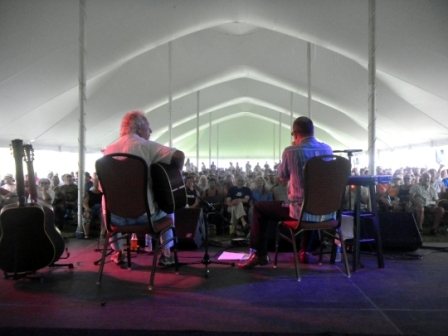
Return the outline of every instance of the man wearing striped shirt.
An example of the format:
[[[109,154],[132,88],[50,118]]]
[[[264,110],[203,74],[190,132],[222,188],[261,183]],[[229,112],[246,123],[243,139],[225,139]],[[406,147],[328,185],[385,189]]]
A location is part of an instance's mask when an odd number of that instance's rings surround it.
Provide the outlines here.
[[[283,180],[288,180],[288,205],[281,201],[261,201],[254,204],[253,215],[253,223],[251,227],[250,238],[250,248],[256,250],[246,262],[239,263],[237,267],[246,269],[254,267],[258,265],[267,265],[270,261],[267,249],[267,228],[269,221],[277,221],[299,219],[301,212],[301,205],[303,197],[303,168],[307,160],[313,157],[323,155],[330,155],[333,153],[331,147],[324,143],[318,142],[314,136],[314,126],[312,120],[306,117],[299,117],[294,122],[292,135],[294,139],[292,145],[285,149],[282,156],[282,162],[278,168],[278,177]],[[308,262],[308,255],[306,250],[308,243],[310,231],[305,231],[301,236],[301,241],[299,255],[299,259],[302,264]],[[333,214],[326,216],[314,216],[305,213],[303,219],[307,221],[312,221],[319,222],[332,218]]]

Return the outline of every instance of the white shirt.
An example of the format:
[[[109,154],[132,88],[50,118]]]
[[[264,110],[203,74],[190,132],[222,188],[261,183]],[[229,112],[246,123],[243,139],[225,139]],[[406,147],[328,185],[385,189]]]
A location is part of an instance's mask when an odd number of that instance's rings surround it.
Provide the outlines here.
[[[164,163],[169,164],[173,154],[177,149],[164,146],[155,142],[150,140],[148,141],[135,134],[129,134],[122,137],[114,143],[107,147],[104,151],[104,155],[115,153],[124,153],[133,154],[143,158],[147,162],[149,171],[148,182],[148,201],[151,214],[154,214],[156,210],[156,206],[154,203],[154,197],[152,189],[152,181],[150,168],[152,163]]]

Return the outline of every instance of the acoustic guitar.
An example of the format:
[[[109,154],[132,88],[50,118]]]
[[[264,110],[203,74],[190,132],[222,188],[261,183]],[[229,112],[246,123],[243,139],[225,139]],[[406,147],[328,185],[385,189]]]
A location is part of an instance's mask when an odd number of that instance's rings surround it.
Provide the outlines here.
[[[172,214],[177,210],[185,207],[187,203],[187,197],[185,185],[182,176],[181,172],[176,166],[162,163],[156,163],[151,165],[152,189],[154,193],[154,198],[159,208],[168,214]]]
[[[0,269],[7,273],[13,273],[16,280],[20,275],[33,273],[40,269],[53,263],[56,258],[55,244],[51,239],[51,233],[46,226],[46,213],[41,205],[35,204],[27,204],[25,201],[25,189],[22,160],[23,158],[23,140],[17,139],[12,141],[12,148],[16,166],[16,186],[18,198],[18,203],[8,205],[2,208],[0,214]]]
[[[23,144],[24,160],[27,165],[29,188],[29,196],[31,204],[37,204],[41,206],[44,212],[45,216],[44,228],[49,240],[53,247],[53,253],[54,251],[53,259],[49,265],[51,265],[59,259],[64,251],[65,247],[65,243],[60,231],[55,225],[55,219],[54,212],[51,206],[42,202],[39,202],[36,184],[33,164],[34,158],[34,152],[33,148],[31,144]]]

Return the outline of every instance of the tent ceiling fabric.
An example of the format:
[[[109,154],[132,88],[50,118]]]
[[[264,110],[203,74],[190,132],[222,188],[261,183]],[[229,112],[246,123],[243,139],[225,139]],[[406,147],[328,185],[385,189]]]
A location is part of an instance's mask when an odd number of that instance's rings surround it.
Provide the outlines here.
[[[169,75],[168,42],[172,47],[172,88],[173,144],[191,156],[196,157],[196,133],[197,91],[200,91],[200,157],[208,157],[211,131],[212,157],[235,158],[258,158],[279,157],[280,150],[290,143],[291,107],[295,118],[307,114],[307,41],[312,43],[312,105],[311,116],[315,123],[317,137],[338,149],[356,148],[367,149],[368,91],[368,1],[320,0],[316,1],[256,0],[176,0],[144,1],[86,0],[86,50],[87,101],[86,110],[86,147],[88,152],[96,152],[118,138],[120,119],[126,111],[141,109],[146,112],[153,130],[152,139],[165,144],[169,143],[168,120]],[[36,149],[78,150],[78,68],[79,4],[77,0],[0,0],[0,146],[7,146],[13,138],[32,140]],[[448,1],[376,0],[377,128],[377,149],[385,149],[428,142],[448,144]]]

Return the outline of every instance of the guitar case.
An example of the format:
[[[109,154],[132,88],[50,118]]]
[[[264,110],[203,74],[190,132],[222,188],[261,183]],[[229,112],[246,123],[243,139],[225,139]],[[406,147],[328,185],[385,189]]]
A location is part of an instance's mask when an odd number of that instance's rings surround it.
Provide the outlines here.
[[[172,214],[178,209],[184,208],[187,203],[187,197],[185,185],[182,176],[181,171],[173,165],[161,163],[156,163],[151,165],[152,188],[154,195],[154,199],[160,209],[168,214]]]

